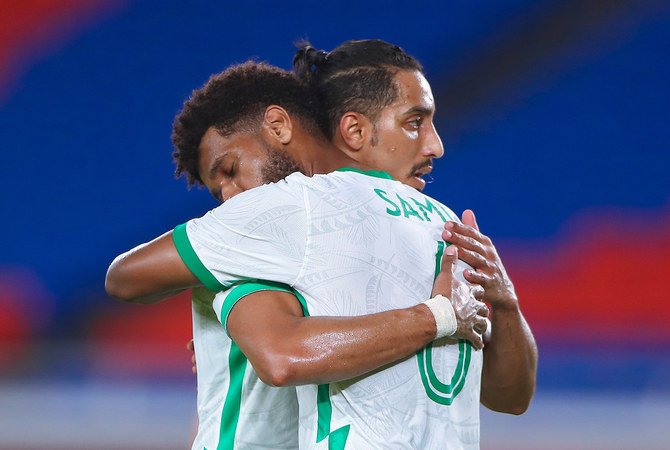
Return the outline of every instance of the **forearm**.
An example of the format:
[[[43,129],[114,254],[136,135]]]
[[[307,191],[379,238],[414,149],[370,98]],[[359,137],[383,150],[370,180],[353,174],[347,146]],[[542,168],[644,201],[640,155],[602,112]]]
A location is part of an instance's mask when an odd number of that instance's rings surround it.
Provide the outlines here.
[[[436,332],[434,316],[424,304],[409,308],[356,317],[296,317],[285,334],[279,329],[277,334],[285,339],[270,339],[262,352],[256,344],[250,349],[242,348],[263,381],[278,386],[327,383],[353,378],[409,356],[432,341]]]
[[[105,281],[105,287],[108,295],[118,300],[136,303],[153,303],[172,296],[186,289],[199,286],[200,282],[192,274],[181,260],[172,241],[172,233],[168,232],[150,242],[140,245],[129,251],[115,258],[108,269]]]
[[[491,334],[485,336],[484,358],[481,391],[481,403],[495,411],[516,414],[521,414],[527,409],[535,390],[537,365],[537,348],[529,327],[520,311],[514,287],[490,238],[480,232],[473,211],[467,209],[463,214],[463,224],[456,221],[445,223],[445,230],[442,235],[443,239],[459,247],[459,256],[475,270],[464,270],[464,276],[469,282],[479,284],[485,288],[485,301],[491,305],[492,311],[491,319],[492,327]]]
[[[529,327],[518,306],[510,308],[493,308],[491,318],[492,326],[490,340],[484,348],[484,358],[482,374],[481,401],[488,408],[495,411],[516,414],[521,414],[527,410],[535,390],[538,354],[536,343]]]

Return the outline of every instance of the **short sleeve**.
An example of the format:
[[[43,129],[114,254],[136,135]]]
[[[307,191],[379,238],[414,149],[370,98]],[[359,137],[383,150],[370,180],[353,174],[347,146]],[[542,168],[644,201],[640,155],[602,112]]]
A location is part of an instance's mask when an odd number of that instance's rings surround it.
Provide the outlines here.
[[[265,291],[277,291],[291,293],[297,296],[296,292],[287,285],[279,283],[264,281],[253,281],[240,283],[223,292],[219,292],[216,296],[213,303],[213,307],[219,320],[222,324],[228,334],[227,323],[230,312],[237,302],[243,298],[254,293]]]
[[[173,234],[174,243],[181,258],[194,275],[209,289],[216,292],[226,289],[238,282],[261,279],[293,285],[303,268],[308,238],[309,220],[304,191],[301,184],[290,185],[283,181],[250,190],[236,196],[200,218],[192,220],[175,228]]]

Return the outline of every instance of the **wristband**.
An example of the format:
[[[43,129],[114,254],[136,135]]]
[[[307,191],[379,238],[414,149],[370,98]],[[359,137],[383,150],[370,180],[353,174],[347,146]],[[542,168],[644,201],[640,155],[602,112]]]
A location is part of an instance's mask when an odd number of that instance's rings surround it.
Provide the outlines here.
[[[436,296],[424,302],[424,303],[430,310],[434,316],[436,324],[437,331],[435,339],[453,335],[457,329],[457,322],[455,312],[449,299],[441,295],[436,295]]]

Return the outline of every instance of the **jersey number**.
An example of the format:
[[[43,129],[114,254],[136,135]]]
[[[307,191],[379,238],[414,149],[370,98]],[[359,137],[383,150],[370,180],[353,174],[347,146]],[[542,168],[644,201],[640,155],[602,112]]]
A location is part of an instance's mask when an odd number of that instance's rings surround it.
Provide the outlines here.
[[[441,381],[437,376],[433,367],[432,358],[433,343],[428,344],[425,348],[417,352],[417,358],[421,377],[424,388],[429,398],[434,402],[445,405],[451,405],[455,398],[461,391],[465,382],[470,363],[472,348],[470,344],[466,341],[461,339],[458,344],[459,352],[458,360],[455,371],[448,383]],[[439,241],[436,257],[436,261],[435,278],[440,270],[442,257],[445,246],[445,242]]]

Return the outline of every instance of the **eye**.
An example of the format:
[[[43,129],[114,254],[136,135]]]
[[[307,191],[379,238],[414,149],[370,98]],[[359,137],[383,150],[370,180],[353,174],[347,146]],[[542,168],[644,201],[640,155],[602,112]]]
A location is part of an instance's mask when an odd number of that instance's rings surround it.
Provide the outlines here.
[[[233,178],[236,172],[237,166],[237,159],[227,158],[227,159],[226,163],[222,165],[222,173],[225,177],[229,178]]]
[[[423,117],[419,116],[418,116],[407,122],[409,126],[413,129],[418,129],[421,125],[423,121]]]

